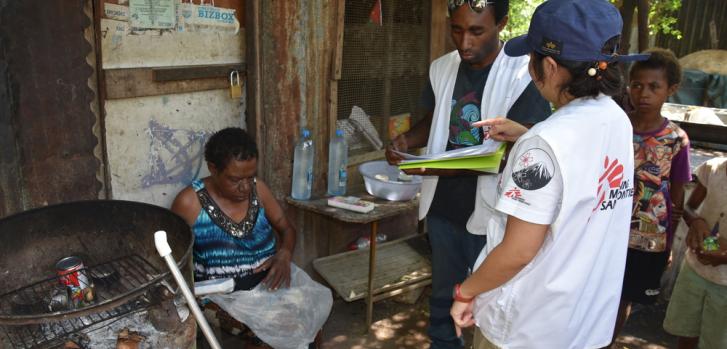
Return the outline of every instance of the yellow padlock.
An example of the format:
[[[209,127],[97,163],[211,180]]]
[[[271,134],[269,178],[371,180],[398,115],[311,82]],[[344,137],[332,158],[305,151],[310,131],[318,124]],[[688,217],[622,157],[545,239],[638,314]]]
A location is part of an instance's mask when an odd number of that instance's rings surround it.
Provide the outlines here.
[[[242,85],[241,87],[239,72],[235,70],[231,70],[229,78],[230,82],[230,97],[233,99],[238,99],[242,97]]]

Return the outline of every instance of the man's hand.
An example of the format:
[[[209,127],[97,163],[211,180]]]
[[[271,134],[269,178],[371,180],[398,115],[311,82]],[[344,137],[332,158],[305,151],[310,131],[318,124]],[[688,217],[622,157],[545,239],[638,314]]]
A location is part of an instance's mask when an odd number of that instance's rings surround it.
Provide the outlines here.
[[[696,253],[702,250],[702,246],[704,239],[710,235],[709,228],[707,223],[704,219],[700,218],[694,218],[690,223],[689,231],[688,231],[686,239],[687,246],[694,252]]]
[[[513,142],[529,130],[526,127],[512,120],[501,117],[475,122],[470,125],[473,127],[482,127],[489,128],[489,130],[485,129],[486,135],[497,141]]]
[[[466,303],[462,302],[454,301],[450,311],[450,314],[454,320],[457,337],[461,337],[462,333],[462,328],[473,326],[475,322],[472,314],[473,308],[473,302]]]
[[[387,160],[390,165],[397,165],[400,161],[404,160],[401,156],[395,153],[394,150],[404,153],[408,151],[408,145],[405,134],[400,134],[392,140],[390,144],[386,148],[385,155]]]
[[[291,270],[290,266],[291,260],[291,253],[285,249],[279,249],[274,256],[265,261],[262,265],[255,269],[254,274],[269,269],[267,276],[263,279],[262,283],[267,286],[270,291],[275,291],[281,287],[288,288],[290,285],[290,278]]]

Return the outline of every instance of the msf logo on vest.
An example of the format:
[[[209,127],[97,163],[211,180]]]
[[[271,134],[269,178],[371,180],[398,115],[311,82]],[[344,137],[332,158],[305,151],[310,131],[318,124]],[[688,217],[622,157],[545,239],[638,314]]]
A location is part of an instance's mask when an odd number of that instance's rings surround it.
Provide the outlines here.
[[[603,211],[615,208],[617,200],[630,199],[634,194],[634,189],[628,180],[623,181],[623,165],[619,163],[618,159],[610,160],[607,155],[604,162],[604,172],[600,175],[597,193],[598,203],[593,211],[599,210]]]

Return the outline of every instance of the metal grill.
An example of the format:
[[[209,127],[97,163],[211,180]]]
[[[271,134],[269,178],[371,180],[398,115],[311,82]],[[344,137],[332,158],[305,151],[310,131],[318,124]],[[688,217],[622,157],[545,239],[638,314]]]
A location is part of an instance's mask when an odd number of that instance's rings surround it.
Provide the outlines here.
[[[12,348],[33,349],[44,348],[51,348],[61,344],[72,338],[75,333],[105,321],[120,317],[149,307],[153,304],[148,297],[142,296],[118,307],[89,315],[60,321],[35,325],[5,326],[2,327],[8,341],[12,346]]]
[[[78,272],[86,277],[90,285],[81,284],[81,289],[90,289],[93,294],[93,300],[79,303],[74,305],[70,293],[65,296],[59,291],[66,291],[66,287],[60,284],[60,277],[49,278],[7,293],[0,295],[0,315],[31,319],[38,318],[63,318],[63,320],[30,325],[8,326],[1,327],[14,348],[33,348],[46,347],[53,343],[64,340],[74,333],[98,323],[148,307],[151,303],[145,296],[138,297],[117,307],[111,307],[113,302],[148,285],[160,272],[144,259],[137,255],[132,255],[113,260],[93,267],[81,269]]]
[[[341,78],[338,89],[338,119],[348,118],[353,106],[359,106],[370,116],[382,140],[388,140],[387,130],[388,118],[395,115],[414,112],[428,76],[430,16],[430,0],[390,0],[382,1],[383,27],[369,22],[369,16],[376,0],[346,1]]]

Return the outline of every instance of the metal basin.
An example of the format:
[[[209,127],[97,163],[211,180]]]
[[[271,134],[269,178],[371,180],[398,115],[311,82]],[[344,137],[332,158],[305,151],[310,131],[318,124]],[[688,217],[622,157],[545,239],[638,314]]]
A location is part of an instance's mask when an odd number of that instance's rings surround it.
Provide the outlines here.
[[[422,180],[421,176],[412,176],[411,181],[397,181],[400,171],[397,166],[390,165],[385,161],[372,161],[364,163],[359,166],[359,171],[364,179],[366,189],[368,193],[376,197],[393,201],[405,201],[414,198],[420,189]]]

